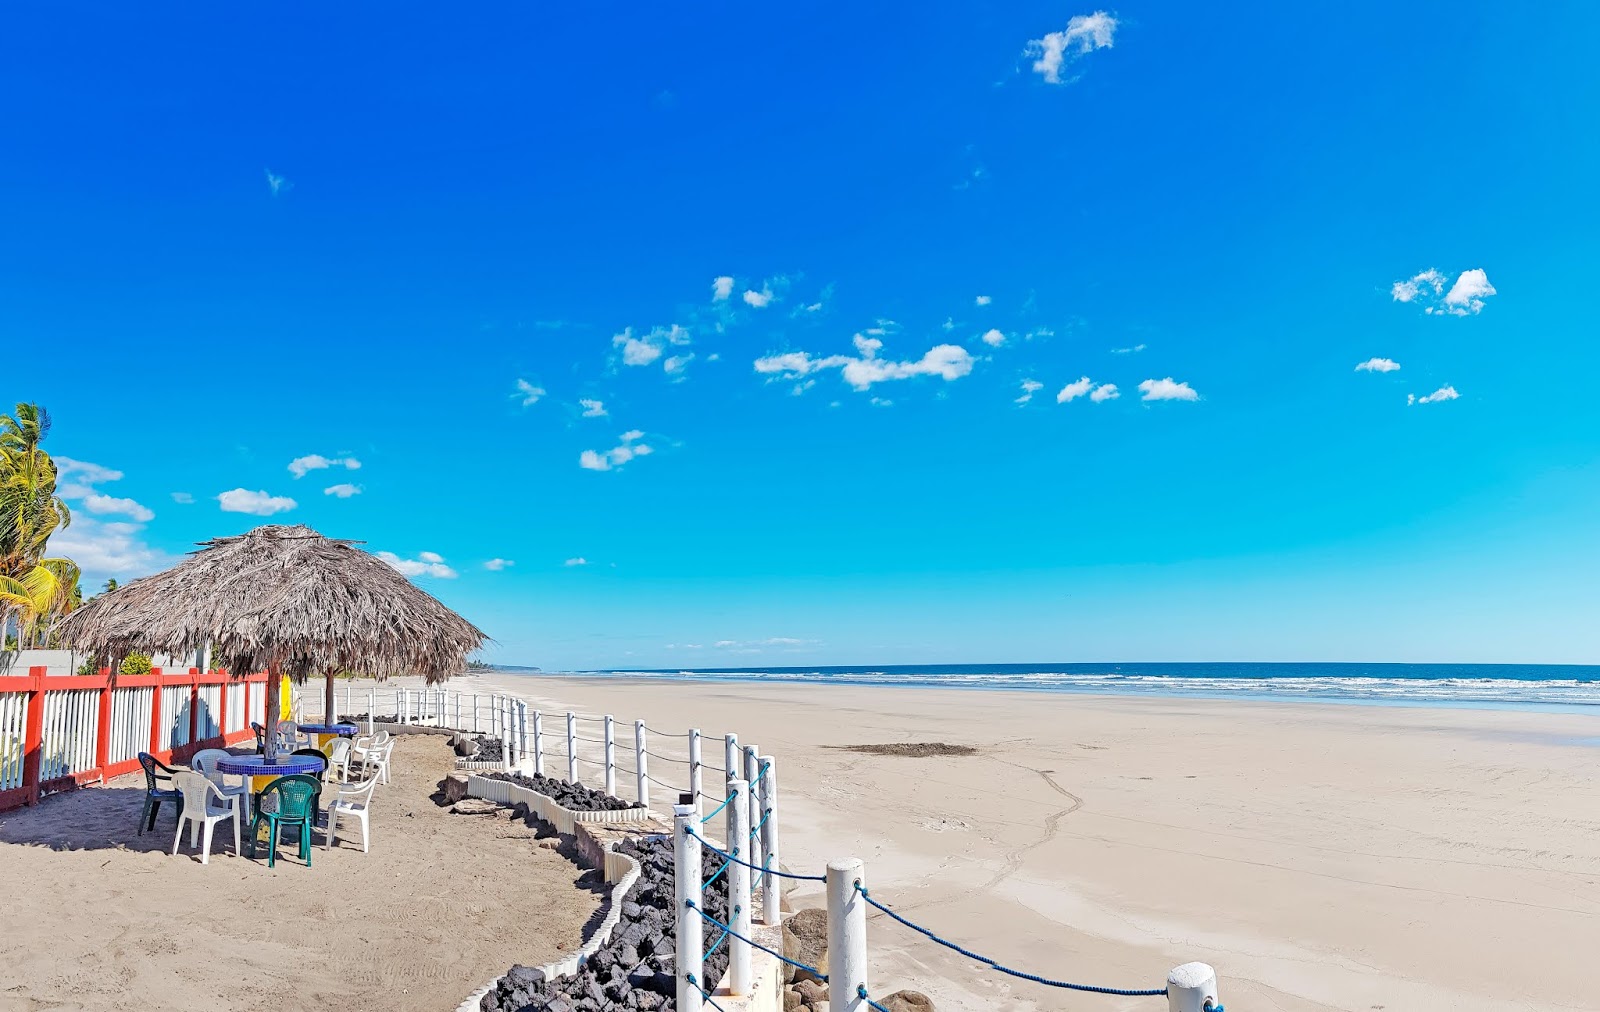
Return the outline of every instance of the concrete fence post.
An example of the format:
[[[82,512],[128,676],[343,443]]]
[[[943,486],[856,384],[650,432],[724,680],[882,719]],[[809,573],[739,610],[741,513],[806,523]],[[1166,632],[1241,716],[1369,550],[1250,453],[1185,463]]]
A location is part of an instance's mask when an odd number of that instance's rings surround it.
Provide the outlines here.
[[[729,986],[734,995],[748,995],[751,989],[751,947],[734,935],[751,936],[752,895],[751,870],[736,861],[729,861],[727,869],[729,925],[734,929],[727,940],[729,957]],[[745,842],[749,835],[748,809],[744,802],[749,792],[749,785],[743,778],[728,782],[729,793],[736,799],[729,804],[724,848],[731,856],[747,861]]]
[[[856,891],[856,882],[865,885],[863,861],[852,859],[829,862],[826,871],[826,897],[827,913],[829,1000],[830,1012],[868,1012],[869,1006],[860,993],[868,991],[866,956],[866,902]]]
[[[534,735],[533,746],[535,775],[541,777],[545,775],[544,760],[544,751],[542,717],[542,711],[535,709],[533,717],[533,731]]]
[[[647,754],[647,735],[645,722],[639,718],[635,723],[636,781],[637,779],[636,798],[642,807],[649,809],[649,788]],[[699,849],[697,844],[696,853]]]
[[[1211,1012],[1220,1007],[1217,978],[1214,969],[1208,964],[1201,962],[1191,962],[1176,967],[1169,972],[1167,983],[1169,1012]]]
[[[772,756],[761,756],[760,761],[767,768],[760,790],[762,828],[760,838],[763,853],[762,868],[769,869],[761,874],[762,904],[762,923],[769,925],[781,924],[781,880],[773,872],[780,867],[778,827],[777,792],[777,770]]]
[[[703,771],[701,741],[701,734],[698,728],[690,728],[688,740],[689,774],[689,789],[697,817],[702,813],[703,778]]]
[[[613,715],[607,714],[604,718],[604,752],[605,774],[605,793],[611,796],[616,797],[615,735],[615,723]]]
[[[760,818],[759,799],[760,762],[758,746],[752,744],[743,746],[744,756],[744,778],[754,787],[747,793],[746,804],[750,826],[758,825]],[[759,838],[748,842],[745,848],[747,855],[746,860],[760,868],[763,854]]]
[[[567,779],[571,783],[575,784],[579,783],[579,768],[576,747],[576,724],[577,718],[575,712],[570,711],[566,712],[566,738],[568,773]]]
[[[697,836],[701,826],[690,805],[679,805],[674,808],[676,939],[675,969],[677,974],[676,992],[678,1012],[703,1012],[703,999],[701,991],[690,979],[701,983],[703,979],[703,919],[697,911],[702,902],[702,849]]]

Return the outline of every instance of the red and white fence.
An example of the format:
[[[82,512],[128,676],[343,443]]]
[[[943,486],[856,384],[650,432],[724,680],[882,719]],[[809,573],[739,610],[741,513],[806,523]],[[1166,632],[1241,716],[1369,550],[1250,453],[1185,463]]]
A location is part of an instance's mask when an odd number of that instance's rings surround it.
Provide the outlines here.
[[[43,666],[30,668],[26,676],[0,676],[0,811],[37,803],[41,796],[138,770],[137,753],[148,752],[163,762],[182,762],[200,748],[232,745],[251,738],[249,723],[264,720],[266,677],[264,673],[235,678],[223,672],[168,674],[156,669],[146,675],[114,676],[105,668],[99,675],[48,675]]]

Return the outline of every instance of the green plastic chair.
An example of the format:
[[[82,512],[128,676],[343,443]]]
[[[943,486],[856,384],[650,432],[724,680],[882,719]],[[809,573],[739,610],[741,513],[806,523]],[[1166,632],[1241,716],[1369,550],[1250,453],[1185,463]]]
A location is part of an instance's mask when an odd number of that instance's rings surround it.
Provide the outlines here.
[[[317,801],[322,785],[317,776],[301,774],[280,777],[272,781],[258,795],[255,815],[250,832],[250,856],[255,857],[258,830],[264,818],[268,823],[268,867],[273,868],[278,847],[280,826],[295,826],[299,833],[299,856],[311,867],[311,839],[317,813]]]

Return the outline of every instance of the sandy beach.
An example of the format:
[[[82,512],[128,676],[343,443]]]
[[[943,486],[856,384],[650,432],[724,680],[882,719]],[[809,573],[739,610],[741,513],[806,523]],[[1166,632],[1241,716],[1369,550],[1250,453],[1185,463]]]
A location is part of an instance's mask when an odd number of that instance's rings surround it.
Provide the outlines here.
[[[1160,986],[1169,967],[1198,958],[1217,967],[1226,1004],[1234,1009],[1471,1010],[1593,1008],[1591,964],[1600,938],[1600,720],[1588,716],[1500,710],[1360,706],[1036,693],[492,675],[459,680],[453,689],[510,692],[541,708],[644,718],[664,730],[734,731],[779,759],[785,866],[818,872],[831,857],[863,857],[874,894],[925,925],[1008,965],[1057,978],[1125,988]],[[983,970],[878,915],[868,929],[874,991],[913,987],[933,995],[940,1009],[1152,1009],[1154,999],[1071,995]],[[860,754],[841,747],[892,742],[942,742],[976,747],[972,756],[912,758]],[[821,905],[820,892],[800,890],[793,905]],[[651,747],[674,755],[682,740],[655,738]],[[657,763],[654,773],[671,782],[680,767]]]

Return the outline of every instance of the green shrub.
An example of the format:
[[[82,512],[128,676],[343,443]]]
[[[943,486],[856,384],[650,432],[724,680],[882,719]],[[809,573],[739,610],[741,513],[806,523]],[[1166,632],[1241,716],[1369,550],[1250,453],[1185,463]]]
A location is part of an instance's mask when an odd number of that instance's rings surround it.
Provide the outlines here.
[[[147,655],[132,653],[125,657],[121,663],[119,670],[121,675],[128,676],[148,674],[152,672],[151,658]]]

